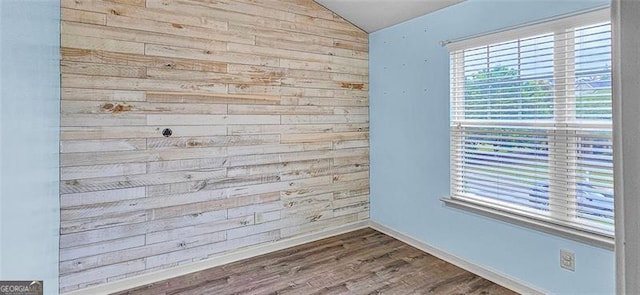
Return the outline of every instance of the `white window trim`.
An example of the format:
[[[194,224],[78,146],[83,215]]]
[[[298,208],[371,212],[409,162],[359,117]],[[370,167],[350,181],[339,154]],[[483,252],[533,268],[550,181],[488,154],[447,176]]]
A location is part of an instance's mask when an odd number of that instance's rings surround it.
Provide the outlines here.
[[[605,249],[613,250],[615,245],[615,238],[611,235],[577,229],[537,215],[529,215],[524,213],[502,210],[498,207],[488,205],[482,202],[467,198],[463,200],[446,197],[441,200],[449,206],[529,228]],[[461,50],[520,38],[523,36],[547,33],[553,31],[557,32],[564,28],[584,26],[593,23],[609,21],[611,16],[609,7],[576,15],[544,22],[537,22],[531,25],[520,26],[511,30],[501,31],[497,34],[484,35],[446,44],[447,48],[456,59],[462,56]],[[452,78],[462,75],[464,71],[463,65],[459,62],[459,66],[453,69],[451,74]],[[458,97],[454,97],[453,91],[450,98],[453,104],[465,103]],[[455,163],[456,154],[451,153],[451,164]],[[455,191],[454,185],[452,181],[451,192]],[[464,79],[457,79],[453,81],[461,81]],[[455,173],[453,168],[450,173]],[[568,75],[573,74],[568,71]],[[459,110],[463,108],[455,108]]]
[[[503,211],[496,207],[489,207],[482,203],[471,200],[462,201],[448,197],[440,199],[448,206],[470,212],[483,216],[539,231],[604,249],[609,250],[614,250],[615,244],[615,238],[608,236],[587,232],[579,230],[559,224],[553,222],[553,220],[546,220],[538,219],[537,216],[528,216],[524,214],[518,214],[507,211]]]
[[[498,43],[519,38],[528,35],[536,35],[559,30],[568,27],[578,27],[586,25],[590,23],[610,20],[610,8],[606,7],[592,11],[581,13],[577,15],[565,16],[551,20],[536,22],[532,24],[526,24],[512,29],[502,30],[481,35],[482,36],[465,38],[459,41],[454,41],[445,43],[446,48],[451,52],[463,49],[471,48],[493,43]]]

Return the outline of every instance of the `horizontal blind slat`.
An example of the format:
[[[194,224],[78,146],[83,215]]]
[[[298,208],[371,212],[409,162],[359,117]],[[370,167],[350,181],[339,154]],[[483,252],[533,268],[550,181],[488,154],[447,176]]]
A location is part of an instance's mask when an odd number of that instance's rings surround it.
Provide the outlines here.
[[[611,113],[611,25],[605,22],[581,27],[556,27],[551,31],[451,52],[451,180],[453,197],[483,202],[551,222],[589,231],[611,235],[613,231],[613,193]]]

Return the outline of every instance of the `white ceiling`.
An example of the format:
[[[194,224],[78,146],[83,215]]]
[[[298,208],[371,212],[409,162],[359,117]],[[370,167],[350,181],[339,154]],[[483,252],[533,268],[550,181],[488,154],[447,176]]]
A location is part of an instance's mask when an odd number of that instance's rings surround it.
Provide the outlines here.
[[[463,0],[314,0],[318,3],[324,6],[369,33],[382,29],[443,8],[449,6],[462,2]]]

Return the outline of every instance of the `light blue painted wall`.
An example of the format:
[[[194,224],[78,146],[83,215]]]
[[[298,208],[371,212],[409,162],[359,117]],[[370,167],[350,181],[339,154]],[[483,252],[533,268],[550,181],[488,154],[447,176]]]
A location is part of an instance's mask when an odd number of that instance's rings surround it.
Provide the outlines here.
[[[559,1],[531,0],[470,0],[455,6],[370,34],[371,204],[371,219],[477,264],[557,294],[613,294],[615,289],[613,252],[579,243],[443,206],[440,198],[449,195],[449,81],[448,51],[439,45],[440,40],[455,39],[589,8],[609,4],[606,0]],[[573,250],[576,255],[576,272],[570,272],[559,268],[559,248]]]
[[[0,280],[44,280],[45,294],[58,294],[58,243],[59,221],[58,181],[59,177],[59,85],[59,36],[60,0],[0,0],[0,239]]]

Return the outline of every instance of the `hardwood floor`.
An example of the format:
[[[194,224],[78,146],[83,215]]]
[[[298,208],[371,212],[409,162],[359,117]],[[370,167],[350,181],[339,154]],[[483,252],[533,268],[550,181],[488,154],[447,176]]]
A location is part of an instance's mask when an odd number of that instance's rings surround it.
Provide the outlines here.
[[[500,294],[516,294],[516,293],[432,256],[395,239],[371,229],[364,229],[349,233],[217,267],[119,293],[117,295],[158,295],[247,294]]]

